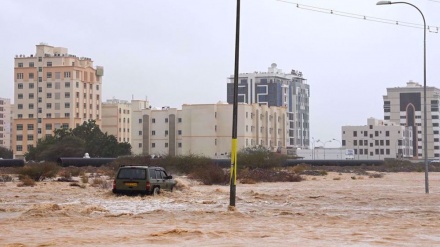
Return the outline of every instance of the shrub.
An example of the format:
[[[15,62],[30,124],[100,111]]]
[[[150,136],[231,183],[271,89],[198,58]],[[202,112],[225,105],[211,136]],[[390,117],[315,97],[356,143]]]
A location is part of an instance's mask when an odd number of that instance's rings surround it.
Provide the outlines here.
[[[21,183],[20,183],[16,186],[20,187],[29,186],[33,187],[35,184],[35,180],[31,178],[28,176],[21,176],[20,179]]]
[[[213,164],[211,164],[203,167],[197,168],[199,169],[195,169],[187,176],[192,179],[196,179],[200,181],[204,184],[206,185],[219,184],[226,184],[229,180],[229,175],[224,172],[224,170],[217,166]]]
[[[82,175],[81,178],[81,182],[85,184],[89,182],[89,178],[85,175]]]
[[[279,170],[273,169],[264,169],[258,168],[256,169],[247,169],[239,170],[239,172],[238,176],[240,177],[240,181],[245,180],[243,181],[250,180],[257,182],[299,182],[303,180],[301,176],[297,174],[293,174],[286,171]]]
[[[294,173],[299,174],[303,173],[303,172],[309,168],[309,166],[304,164],[301,164],[294,166],[292,169]]]
[[[19,169],[18,174],[22,177],[28,176],[29,178],[34,180],[35,181],[40,181],[46,178],[52,178],[56,176],[60,168],[56,163],[44,162],[46,163],[36,163],[27,165]]]
[[[111,188],[111,183],[105,179],[101,178],[96,178],[94,179],[93,180],[91,186],[96,187],[98,187],[102,189],[107,189]]]
[[[372,173],[374,174],[370,174],[369,177],[370,178],[382,178],[384,175],[381,173]]]
[[[2,174],[1,176],[0,174],[0,182],[11,182],[13,180],[12,176],[6,174]]]

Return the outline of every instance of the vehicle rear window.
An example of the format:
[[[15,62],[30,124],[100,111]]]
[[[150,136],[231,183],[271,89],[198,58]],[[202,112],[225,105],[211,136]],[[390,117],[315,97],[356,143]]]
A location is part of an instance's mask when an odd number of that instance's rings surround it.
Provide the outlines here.
[[[128,168],[126,169],[122,169],[119,171],[118,178],[121,179],[145,179],[146,177],[146,170],[144,169],[132,168]]]

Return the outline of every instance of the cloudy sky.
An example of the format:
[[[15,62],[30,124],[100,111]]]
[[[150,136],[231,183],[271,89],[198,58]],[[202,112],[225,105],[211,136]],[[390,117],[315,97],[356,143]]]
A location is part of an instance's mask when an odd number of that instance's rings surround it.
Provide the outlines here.
[[[96,65],[104,66],[103,99],[148,99],[154,107],[168,106],[180,108],[182,104],[213,103],[226,100],[226,79],[234,73],[235,16],[236,0],[57,0],[1,0],[0,7],[1,52],[0,57],[0,97],[13,98],[13,60],[16,54],[35,54],[35,44],[42,42],[68,48],[69,53],[92,58]],[[423,29],[411,28],[345,17],[298,8],[293,3],[332,10],[336,13],[342,12],[383,19],[422,24],[421,15],[412,6],[401,4],[376,6],[376,0],[285,0],[291,3],[273,0],[241,0],[241,10],[240,72],[266,71],[273,62],[286,72],[293,69],[302,71],[311,87],[310,109],[311,119],[311,137],[323,140],[340,139],[342,125],[365,125],[368,117],[383,118],[382,99],[387,87],[404,87],[409,80],[423,83]],[[427,33],[427,85],[440,88],[440,33]],[[440,27],[440,0],[409,0],[424,13],[428,25]],[[340,146],[334,140],[333,146]]]

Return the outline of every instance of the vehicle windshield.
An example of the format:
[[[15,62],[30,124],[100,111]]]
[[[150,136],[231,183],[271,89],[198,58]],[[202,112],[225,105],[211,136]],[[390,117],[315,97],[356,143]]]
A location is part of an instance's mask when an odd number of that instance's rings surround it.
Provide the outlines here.
[[[146,169],[134,168],[128,168],[126,169],[122,169],[119,171],[118,178],[121,179],[145,179],[146,177]]]

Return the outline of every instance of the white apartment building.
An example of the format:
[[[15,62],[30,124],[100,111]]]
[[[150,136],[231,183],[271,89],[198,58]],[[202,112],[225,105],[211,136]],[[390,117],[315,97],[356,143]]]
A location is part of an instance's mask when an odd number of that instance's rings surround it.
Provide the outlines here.
[[[149,102],[146,100],[132,100],[131,102],[124,100],[112,99],[102,103],[102,131],[115,136],[119,142],[127,142],[131,144],[133,154],[142,154],[142,145],[138,145],[142,142],[142,110],[150,108]]]
[[[14,93],[15,111],[13,116],[12,147],[15,158],[21,158],[26,153],[30,146],[35,146],[38,140],[53,134],[54,130],[60,128],[73,128],[90,119],[95,120],[97,124],[101,125],[101,99],[103,67],[98,66],[94,69],[92,59],[85,57],[78,57],[69,53],[67,48],[50,46],[46,44],[38,44],[36,48],[36,53],[28,56],[24,55],[16,55],[14,62]]]
[[[412,155],[414,159],[424,159],[424,140],[423,111],[424,105],[423,100],[424,96],[424,92],[423,86],[416,82],[408,81],[405,87],[387,88],[387,95],[383,96],[384,104],[384,119],[397,123],[397,124],[411,128],[414,136],[411,144],[412,148]],[[428,159],[440,159],[440,114],[439,110],[440,102],[440,89],[433,87],[426,87],[427,95],[426,94],[427,103],[427,143]]]
[[[12,106],[10,100],[11,99],[4,98],[0,98],[0,146],[9,149],[11,149],[11,124],[12,119],[11,115],[12,111]]]
[[[148,100],[132,100],[131,103],[131,132],[130,143],[132,147],[132,153],[136,155],[142,154],[143,152],[143,111],[146,109],[151,109],[151,105],[150,105]]]
[[[299,148],[306,149],[310,148],[310,127],[309,110],[310,86],[307,82],[307,79],[303,77],[303,73],[296,70],[292,70],[288,73],[284,73],[281,69],[278,68],[276,63],[272,63],[267,71],[261,72],[240,73],[238,80],[238,102],[243,103],[252,104],[256,103],[261,105],[264,104],[270,106],[286,107],[288,112],[289,130],[285,146],[289,148]],[[227,92],[227,100],[232,105],[234,96],[234,76],[228,77]]]
[[[382,160],[386,158],[413,158],[413,148],[411,144],[413,141],[413,135],[412,128],[400,125],[389,121],[372,118],[368,118],[367,125],[361,126],[342,126],[342,146],[348,149],[354,149],[354,159],[369,159]]]
[[[193,105],[187,104],[183,105],[181,111],[174,108],[164,107],[160,109],[144,109],[142,118],[132,120],[143,127],[142,134],[143,141],[137,144],[143,147],[142,154],[159,155],[186,155],[193,154],[202,155],[214,158],[228,158],[231,152],[232,132],[232,104],[220,103],[214,104],[197,104]],[[285,144],[288,137],[288,130],[287,111],[286,107],[270,107],[266,105],[252,104],[238,104],[238,124],[237,129],[238,149],[260,145],[275,151],[279,148],[285,148]]]

